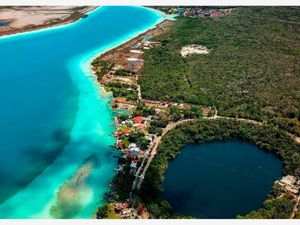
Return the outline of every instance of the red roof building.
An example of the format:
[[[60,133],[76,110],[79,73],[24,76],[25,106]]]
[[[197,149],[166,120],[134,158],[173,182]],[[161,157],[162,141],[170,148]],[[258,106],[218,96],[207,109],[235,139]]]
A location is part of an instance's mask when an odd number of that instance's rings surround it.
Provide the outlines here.
[[[134,154],[130,153],[126,156],[129,158],[130,158],[134,159],[136,156]]]
[[[145,210],[145,208],[143,206],[139,206],[137,210],[137,212],[140,216]]]
[[[134,117],[133,120],[135,123],[141,123],[143,119],[143,117],[141,116],[136,116],[138,117]]]
[[[293,200],[297,198],[297,196],[293,194],[290,194],[290,199]]]
[[[118,103],[127,103],[127,101],[122,99],[115,99],[115,102]]]
[[[219,12],[214,12],[210,15],[213,17],[216,17],[221,16],[221,13]]]
[[[123,130],[123,132],[125,135],[129,135],[130,134],[130,130]]]
[[[165,101],[160,103],[163,105],[173,105],[174,103],[175,102]]]
[[[123,210],[124,207],[120,204],[115,204],[115,207],[114,208],[116,212],[121,212],[119,211]]]
[[[140,130],[145,126],[143,124],[140,124],[136,126],[137,131],[138,130]]]

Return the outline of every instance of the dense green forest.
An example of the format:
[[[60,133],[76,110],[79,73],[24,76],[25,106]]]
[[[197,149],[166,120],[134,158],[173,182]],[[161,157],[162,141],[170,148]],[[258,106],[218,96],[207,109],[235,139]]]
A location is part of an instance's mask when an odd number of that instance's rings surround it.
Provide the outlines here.
[[[267,120],[292,133],[300,135],[300,94],[299,90],[300,84],[300,7],[240,7],[236,12],[229,16],[214,18],[199,18],[179,17],[172,27],[171,31],[157,38],[163,45],[146,51],[144,56],[145,62],[144,68],[139,80],[142,90],[143,97],[149,99],[167,100],[192,103],[200,105],[216,106],[220,115],[235,116],[261,120]],[[191,55],[185,58],[181,56],[180,51],[182,47],[190,44],[204,45],[210,49],[210,53],[205,55]]]
[[[272,193],[263,203],[263,208],[251,212],[245,216],[237,216],[237,218],[242,219],[250,219],[248,218],[255,219],[285,219],[289,218],[293,209],[295,203],[291,200],[289,194],[284,194],[284,196],[279,198],[273,198]]]
[[[277,184],[273,185],[273,189],[268,195],[266,199],[263,203],[263,207],[260,209],[252,211],[246,215],[242,216],[238,215],[237,218],[243,219],[247,218],[260,219],[281,219],[290,218],[291,213],[293,210],[295,203],[295,202],[291,200],[290,194],[282,192],[282,188]]]
[[[161,185],[164,178],[164,173],[167,168],[169,160],[173,160],[185,145],[189,143],[199,143],[218,140],[228,140],[234,138],[245,140],[255,144],[264,150],[273,153],[283,160],[284,173],[300,176],[300,146],[283,131],[271,125],[264,125],[260,126],[236,121],[223,119],[217,120],[200,120],[184,124],[169,132],[164,136],[160,145],[158,151],[147,172],[142,186],[139,195],[148,206],[148,208],[155,217],[164,217],[168,218],[177,216],[172,214],[169,206],[160,196],[162,189]],[[283,198],[282,202],[278,200],[272,203],[273,210],[263,210],[255,213],[256,217],[262,217],[275,218],[282,217],[283,213],[290,215],[290,203],[286,203]],[[268,216],[262,213],[268,211]],[[278,213],[284,209],[286,209],[285,212]],[[271,207],[269,203],[267,205]],[[282,208],[277,208],[277,206]]]

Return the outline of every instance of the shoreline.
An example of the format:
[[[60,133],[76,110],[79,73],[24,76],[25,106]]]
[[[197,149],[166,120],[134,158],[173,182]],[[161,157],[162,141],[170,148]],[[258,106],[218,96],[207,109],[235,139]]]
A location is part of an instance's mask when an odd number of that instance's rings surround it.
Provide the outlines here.
[[[55,22],[52,24],[44,24],[38,25],[34,27],[24,28],[26,27],[19,29],[15,30],[6,32],[3,33],[5,34],[0,34],[0,39],[14,36],[15,35],[21,35],[30,33],[34,32],[38,32],[46,30],[55,29],[69,25],[70,25],[84,18],[84,16],[88,16],[91,13],[100,8],[102,7],[100,6],[88,6],[90,7],[84,10],[83,10],[82,14],[83,16],[82,17],[72,18],[71,15],[67,18],[62,21],[55,23]]]
[[[91,77],[97,86],[100,90],[100,96],[109,96],[111,100],[107,103],[113,115],[114,121],[111,122],[114,123],[114,130],[112,134],[115,134],[118,128],[115,123],[115,118],[117,114],[116,110],[112,106],[112,101],[117,98],[113,96],[113,92],[106,90],[106,85],[102,83],[100,78],[96,71],[97,67],[94,67],[93,64],[97,59],[102,59],[107,56],[112,55],[119,51],[123,52],[123,50],[128,48],[136,43],[140,41],[146,36],[150,34],[154,34],[153,37],[157,36],[162,32],[161,29],[165,29],[165,27],[169,27],[171,22],[169,18],[164,15],[157,24],[135,35],[131,38],[121,42],[122,43],[112,46],[114,47],[109,48],[105,51],[101,51],[91,55],[91,56],[86,58],[82,65],[85,69],[85,73]],[[108,185],[109,186],[107,194],[111,192],[114,181],[117,177],[117,174],[114,174],[112,179]],[[116,153],[120,152],[116,147],[118,139],[116,137],[113,146]],[[110,201],[104,196],[103,200],[105,203],[104,205],[110,204]],[[96,215],[98,208],[92,216],[92,218],[98,217]],[[157,10],[146,8],[148,9],[157,12]],[[157,13],[165,15],[160,12]],[[113,170],[116,172],[116,168]],[[103,205],[98,206],[102,207]]]
[[[93,73],[90,67],[90,64],[97,56],[102,54],[125,43],[147,31],[154,28],[158,24],[164,20],[165,18],[158,16],[154,16],[152,20],[151,20],[141,27],[134,30],[129,28],[128,31],[133,30],[132,32],[127,32],[127,34],[121,37],[109,44],[105,46],[99,47],[95,49],[92,49],[88,52],[83,54],[77,55],[69,60],[67,63],[67,69],[70,69],[69,66],[73,69],[78,70],[76,74],[80,69],[82,73],[82,79],[87,80],[90,84],[89,86],[94,88],[95,86],[95,91],[93,91],[93,95],[96,95],[99,100],[104,99],[105,104],[109,107],[110,106],[106,104],[107,100],[100,95],[103,93],[101,89],[99,92],[100,85],[94,82],[94,78]],[[77,27],[78,24],[82,25],[82,21],[78,20],[73,23],[65,24],[67,25],[54,26],[54,27],[21,33],[0,37],[0,39],[12,38],[13,40],[24,37],[20,35],[28,35],[28,37],[38,34],[38,32],[51,32],[57,29],[66,28],[66,26],[73,26]],[[101,7],[94,10],[90,12],[97,14],[105,7]],[[95,188],[101,190],[101,195],[97,195],[97,199],[102,197],[102,190],[98,187]],[[77,66],[73,66],[72,63],[76,61]],[[106,139],[110,139],[109,135],[105,136]],[[108,185],[110,181],[109,179],[106,185]],[[84,96],[82,91],[80,95]],[[46,211],[48,206],[46,206],[45,209]],[[74,128],[73,126],[72,131],[73,133]],[[75,71],[71,71],[72,73]],[[76,120],[78,116],[77,114]],[[113,176],[113,172],[111,171]],[[94,208],[95,210],[97,206]],[[41,214],[45,212],[43,211]]]
[[[69,61],[69,67],[75,60],[86,79],[90,80],[91,84],[95,87],[95,93],[97,97],[101,100],[106,102],[106,106],[108,107],[112,117],[112,123],[113,121],[115,112],[112,109],[110,103],[111,98],[111,94],[105,90],[104,86],[99,83],[96,78],[97,77],[91,65],[94,60],[100,56],[121,46],[142,35],[150,30],[155,29],[157,25],[165,21],[166,17],[159,17],[154,25],[149,27],[145,27],[141,28],[141,30],[130,33],[124,37],[122,37],[114,42],[100,48],[96,49],[92,49],[91,51],[81,55],[79,55]],[[58,29],[65,26],[76,24],[76,20],[74,23],[63,25],[59,27],[49,28],[50,29]],[[100,7],[95,10],[91,11],[91,13],[96,12],[99,10],[104,9],[104,7]],[[107,186],[112,181],[108,180]],[[115,175],[114,173],[111,178],[114,179]],[[98,198],[105,197],[100,195]],[[105,138],[111,138],[109,135]],[[115,128],[114,128],[112,132],[115,132]],[[99,205],[97,205],[95,209],[96,210]],[[114,141],[113,143],[115,143],[115,139]],[[43,31],[45,30],[40,30]]]
[[[97,54],[88,60],[89,62],[90,60],[89,67],[89,68],[93,77],[93,78],[97,78],[96,72],[95,69],[92,64],[94,60],[98,59],[96,58],[101,58],[111,54],[121,48],[125,47],[131,43],[131,42],[135,42],[143,36],[150,32],[154,30],[160,25],[166,21],[167,19],[165,18],[153,27],[149,28],[148,30],[141,33],[128,40],[127,40],[119,45],[98,54]],[[105,90],[105,85],[102,84],[96,79],[97,84],[104,93],[104,94],[108,94],[112,92],[110,92]]]
[[[116,52],[118,48],[122,48],[129,44],[131,42],[135,42],[140,38],[150,32],[155,30],[156,29],[163,23],[167,21],[172,21],[174,18],[169,15],[166,14],[159,10],[149,7],[140,6],[143,8],[153,11],[158,14],[159,14],[163,17],[162,20],[152,27],[151,27],[145,31],[142,32],[130,39],[124,42],[119,45],[112,48],[108,50],[98,54],[94,57],[93,56],[93,61],[98,58],[100,57],[104,57],[114,52],[115,50]],[[90,64],[92,70],[95,75],[95,71],[93,69],[92,63],[91,65]]]
[[[116,173],[111,181],[109,190],[103,200],[106,204],[99,207],[95,213],[94,217],[99,218],[98,216],[99,208],[108,206],[113,208],[113,202],[116,201],[120,204],[130,205],[130,200],[126,203],[122,203],[123,195],[126,195],[131,200],[133,192],[131,191],[128,196],[125,192],[116,189],[118,183],[120,172],[127,166],[120,164],[120,160],[126,158],[126,149],[118,147],[120,139],[117,134],[120,127],[120,123],[118,120],[118,115],[117,111],[123,109],[114,108],[114,103],[119,97],[114,95],[115,91],[109,91],[105,88],[109,86],[110,81],[107,83],[103,82],[105,79],[105,75],[99,73],[99,67],[97,62],[101,61],[105,61],[117,67],[126,69],[126,65],[130,65],[128,60],[132,57],[127,55],[130,54],[134,51],[139,53],[145,51],[150,48],[160,45],[160,42],[153,39],[168,31],[173,24],[172,18],[164,17],[164,19],[153,27],[125,42],[102,53],[96,55],[93,59],[89,68],[94,75],[96,81],[101,89],[105,91],[107,94],[112,93],[112,99],[109,104],[113,112],[116,112],[114,125],[116,131],[112,134],[116,137],[116,140],[113,147],[121,154],[118,161],[118,167],[114,169]],[[148,122],[144,122],[144,128],[142,132],[147,138],[152,137],[146,149],[142,149],[140,145],[136,145],[134,141],[130,144],[138,146],[141,150],[141,155],[137,156],[140,160],[132,160],[135,161],[139,161],[137,164],[136,170],[131,170],[130,175],[139,177],[138,180],[133,179],[131,184],[131,178],[128,179],[129,184],[122,185],[133,189],[132,190],[139,189],[146,171],[150,164],[156,152],[156,149],[160,143],[161,138],[169,129],[173,129],[178,124],[184,123],[192,119],[181,120],[177,122],[168,124],[166,128],[161,130],[163,134],[155,133],[149,133],[149,128],[150,124],[153,119],[149,118]],[[153,103],[152,101],[142,99],[140,91],[136,100],[128,100],[128,104],[134,107],[140,104],[150,108]],[[151,216],[147,211],[147,209],[141,214],[136,213],[141,206],[130,208],[133,217],[145,217],[150,218]],[[137,69],[130,68],[135,73],[130,75],[130,79],[137,81],[143,66],[142,66]],[[171,103],[159,102],[160,106],[168,108],[169,104],[173,104],[177,105],[177,103]],[[130,132],[136,134],[142,131],[135,128]],[[133,119],[134,114],[129,108],[129,118]],[[143,56],[137,56],[137,59],[143,61]],[[138,83],[133,83],[133,86],[138,86]],[[145,168],[141,170],[144,164]],[[134,47],[139,44],[138,48]],[[132,126],[135,127],[137,123]],[[153,107],[154,109],[157,105]]]
[[[105,89],[105,85],[98,81],[97,76],[95,69],[92,64],[95,60],[101,57],[104,57],[121,48],[125,46],[130,44],[131,42],[135,42],[143,36],[152,31],[158,28],[160,25],[168,20],[164,13],[154,9],[146,7],[142,7],[161,15],[162,15],[161,19],[153,26],[152,26],[147,29],[137,33],[130,38],[125,38],[127,39],[118,43],[113,43],[111,47],[103,47],[108,50],[101,51],[102,49],[94,51],[87,56],[82,59],[80,67],[81,67],[87,77],[93,79],[93,83],[99,90],[98,94],[101,99],[108,98],[107,106],[109,107],[112,114],[113,120],[114,123],[115,111],[112,109],[111,100],[115,98],[112,96],[112,92]],[[115,173],[108,185],[108,194],[111,190],[110,185],[116,177]],[[91,219],[95,217],[97,211],[97,207],[94,212],[91,216]],[[103,199],[106,205],[110,203],[105,199],[105,195],[104,194]],[[117,127],[115,125],[113,131],[112,135],[116,131]],[[117,139],[114,139],[114,145],[115,145]],[[114,151],[119,152],[115,148]]]

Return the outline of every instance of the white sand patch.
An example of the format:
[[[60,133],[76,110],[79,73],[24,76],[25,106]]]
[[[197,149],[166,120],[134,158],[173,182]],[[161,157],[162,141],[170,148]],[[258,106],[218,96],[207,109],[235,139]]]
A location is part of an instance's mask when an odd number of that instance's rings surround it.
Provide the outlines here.
[[[195,54],[207,54],[209,53],[209,49],[205,46],[193,44],[192,45],[184,46],[181,50],[181,54],[183,57],[187,57],[188,55]]]

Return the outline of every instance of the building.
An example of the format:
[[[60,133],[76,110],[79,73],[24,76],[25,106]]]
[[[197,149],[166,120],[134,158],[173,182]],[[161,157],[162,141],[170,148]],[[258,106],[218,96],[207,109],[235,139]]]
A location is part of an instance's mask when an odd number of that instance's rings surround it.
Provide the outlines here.
[[[141,116],[137,116],[133,118],[134,123],[141,123],[143,121],[143,117]]]
[[[132,160],[130,167],[133,171],[137,166],[137,162],[139,161],[135,160]]]
[[[130,148],[129,152],[132,154],[136,154],[140,152],[140,149],[136,147],[132,148]]]
[[[286,176],[285,176],[280,180],[280,184],[281,183],[285,185],[292,185],[296,183],[296,178],[294,176],[288,175]]]
[[[139,131],[142,129],[143,129],[144,125],[145,124],[139,124],[136,126],[136,130]]]
[[[128,147],[131,148],[136,148],[138,146],[134,143],[130,143]]]
[[[297,181],[296,177],[289,175],[285,176],[279,181],[276,181],[276,184],[280,185],[284,190],[290,193],[295,194],[299,194],[299,186],[297,182],[300,182],[298,181]]]

